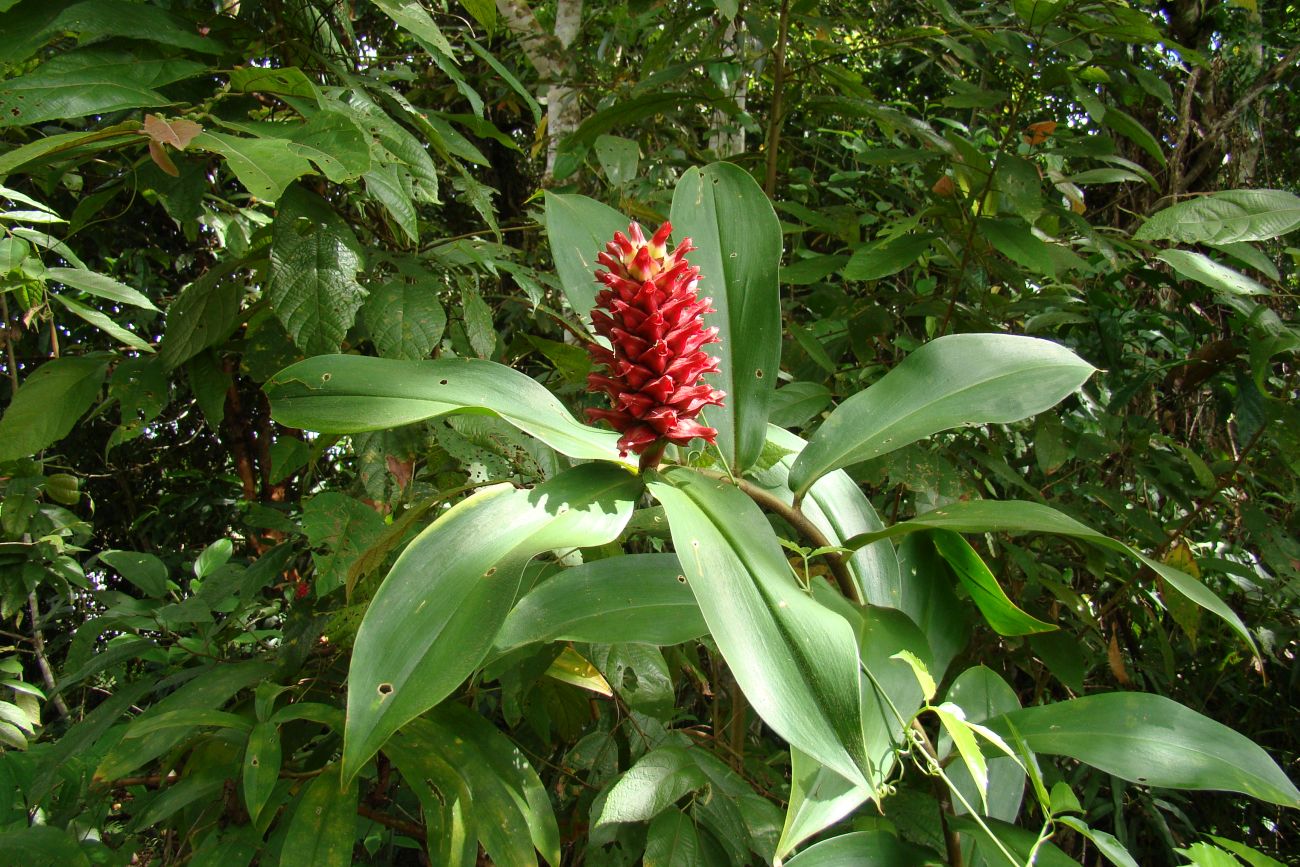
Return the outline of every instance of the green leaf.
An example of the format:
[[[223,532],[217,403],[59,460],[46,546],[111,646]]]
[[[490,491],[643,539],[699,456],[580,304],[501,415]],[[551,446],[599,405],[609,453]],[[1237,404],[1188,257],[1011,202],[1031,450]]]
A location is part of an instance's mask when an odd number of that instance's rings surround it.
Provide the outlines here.
[[[1176,249],[1167,249],[1156,254],[1156,258],[1167,263],[1182,277],[1205,285],[1228,297],[1272,294],[1270,290],[1250,277],[1221,264],[1200,253]]]
[[[39,139],[0,155],[0,177],[4,177],[33,162],[65,152],[74,148],[84,148],[89,145],[96,145],[96,150],[127,143],[141,142],[138,132],[142,125],[137,121],[126,121],[93,132],[75,132],[58,134]]]
[[[1209,834],[1209,839],[1219,846],[1235,854],[1252,867],[1285,867],[1280,862],[1242,843]]]
[[[590,323],[590,313],[594,306],[597,287],[594,276],[597,256],[613,238],[615,232],[628,230],[628,220],[622,214],[599,202],[584,196],[546,192],[545,197],[544,218],[555,268],[570,308],[586,323]]]
[[[687,794],[705,787],[710,782],[685,748],[670,744],[658,748],[646,754],[614,782],[605,795],[598,812],[593,808],[593,826],[625,822],[642,822],[651,820]]]
[[[1110,862],[1118,867],[1140,867],[1125,847],[1111,834],[1093,829],[1076,817],[1058,815],[1053,820],[1074,830],[1093,843],[1097,848]]]
[[[320,96],[318,89],[298,67],[265,68],[261,67],[245,67],[231,70],[229,77],[229,87],[232,92],[243,93],[269,93],[287,96],[295,96],[315,100]]]
[[[166,565],[157,557],[151,554],[117,550],[110,550],[99,553],[99,560],[111,567],[151,598],[160,598],[166,593],[168,572]]]
[[[815,601],[794,581],[776,538],[759,508],[735,487],[680,467],[657,474],[649,483],[650,492],[664,505],[681,565],[711,633],[739,685],[763,720],[786,741],[853,782],[866,782],[870,766],[863,745],[858,651],[851,627],[842,617]]]
[[[383,535],[385,530],[384,521],[374,509],[354,498],[338,492],[327,491],[309,499],[303,506],[302,526],[312,547],[326,550],[313,553],[315,569],[314,587],[316,595],[320,597],[344,585],[349,570],[355,561]]]
[[[1289,233],[1300,226],[1300,197],[1282,190],[1261,189],[1222,191],[1184,201],[1153,214],[1134,234],[1136,240],[1167,240],[1180,243],[1208,243],[1223,244],[1244,241],[1266,241]]]
[[[46,362],[26,379],[13,397],[0,422],[0,461],[12,460],[34,454],[64,438],[97,397],[110,359],[105,355],[57,358]]]
[[[611,185],[620,186],[635,178],[640,154],[639,145],[634,140],[610,135],[597,136],[594,147],[603,172]]]
[[[245,805],[251,821],[256,825],[261,812],[270,798],[278,781],[281,764],[281,743],[276,723],[262,722],[254,726],[249,735],[244,757],[242,787]]]
[[[110,113],[127,109],[165,105],[170,101],[154,88],[199,74],[207,68],[206,64],[188,60],[139,57],[121,50],[93,47],[55,55],[28,74],[7,80],[0,94],[0,127],[36,124],[52,120]]]
[[[885,454],[940,431],[966,424],[1014,422],[1045,410],[1079,388],[1095,369],[1066,348],[1037,338],[999,334],[961,334],[942,337],[920,347],[878,381],[836,408],[813,436],[791,469],[791,486],[802,496],[818,478],[830,471]]]
[[[1128,139],[1141,148],[1162,166],[1167,163],[1160,143],[1152,133],[1133,117],[1112,105],[1108,105],[1101,123]]]
[[[758,459],[763,447],[777,378],[781,348],[780,294],[777,276],[782,253],[781,225],[767,196],[747,172],[731,163],[713,163],[703,169],[689,169],[674,190],[671,218],[675,238],[691,237],[698,249],[688,257],[700,270],[700,294],[711,297],[716,313],[704,316],[706,324],[718,327],[721,343],[709,349],[721,357],[719,373],[707,377],[711,383],[726,392],[725,405],[707,410],[707,424],[718,429],[718,448],[733,472],[738,474]]]
[[[937,686],[925,663],[910,651],[903,650],[895,653],[891,657],[907,664],[912,670],[914,676],[921,690],[923,700],[928,702],[937,694]]]
[[[1057,630],[1058,626],[1034,618],[1016,606],[1007,596],[977,552],[959,535],[950,531],[937,530],[932,533],[931,537],[939,554],[947,561],[989,624],[999,635],[1018,636]]]
[[[704,636],[708,630],[675,555],[667,554],[641,554],[610,557],[567,569],[545,580],[524,596],[507,617],[497,637],[495,646],[502,652],[528,644],[560,640],[610,644],[628,642],[671,646]]]
[[[412,284],[401,281],[392,281],[372,290],[362,309],[362,316],[377,350],[382,357],[415,360],[427,358],[441,339],[447,323],[446,313],[437,296],[437,286],[431,281]]]
[[[99,297],[119,303],[143,308],[147,310],[158,311],[157,307],[143,294],[103,274],[79,268],[50,267],[45,270],[45,277]]]
[[[274,419],[289,426],[329,433],[353,433],[391,428],[457,412],[493,413],[569,457],[608,461],[615,458],[617,435],[578,423],[548,390],[524,374],[494,362],[472,359],[445,359],[417,362],[356,356],[320,356],[297,363],[276,374],[266,385]]]
[[[193,572],[197,578],[202,579],[211,575],[228,562],[233,552],[233,544],[228,538],[221,538],[206,546],[196,559],[193,565]]]
[[[193,138],[191,147],[216,153],[224,157],[230,168],[249,192],[257,198],[272,203],[276,202],[295,179],[313,172],[311,163],[302,154],[288,150],[284,139],[242,137],[206,131]]]
[[[1025,867],[1038,842],[1037,833],[995,819],[985,818],[979,823],[971,816],[955,816],[948,820],[953,829],[974,839],[977,854],[989,867]],[[1037,867],[1079,867],[1079,864],[1049,841],[1037,847],[1037,854],[1032,863]],[[1006,852],[1014,857],[1008,858]]]
[[[337,351],[365,298],[366,292],[356,281],[356,273],[363,269],[362,250],[347,224],[324,200],[296,185],[283,196],[273,227],[270,278],[267,294],[276,315],[296,344],[309,356]]]
[[[490,358],[494,353],[497,341],[497,336],[494,324],[492,311],[476,290],[469,286],[463,286],[461,294],[461,308],[467,337],[474,352],[480,358]]]
[[[355,781],[345,785],[341,779],[338,765],[334,765],[308,783],[289,821],[280,856],[281,867],[297,867],[308,864],[318,867],[347,867],[352,864],[358,799],[358,790]]]
[[[1145,555],[1120,541],[1101,534],[1068,516],[1042,504],[1023,501],[974,500],[949,504],[883,530],[859,536],[844,542],[850,548],[927,529],[946,529],[961,532],[1039,532],[1060,534],[1084,539],[1092,544],[1130,556],[1155,572],[1174,590],[1227,622],[1258,656],[1258,650],[1253,637],[1238,615],[1202,583],[1187,573]]]
[[[1067,0],[1014,0],[1013,5],[1016,14],[1027,27],[1033,29],[1040,29],[1057,17],[1067,5]]]
[[[110,317],[95,309],[84,306],[60,295],[51,293],[51,297],[67,310],[115,339],[119,343],[141,352],[152,353],[156,350],[137,335],[114,322]]]
[[[796,381],[786,384],[775,392],[770,418],[770,423],[782,428],[797,427],[807,423],[831,403],[831,393],[827,388],[817,383]]]
[[[344,183],[360,177],[371,168],[371,154],[367,136],[355,122],[345,114],[328,110],[315,113],[306,124],[287,125],[283,132],[277,131],[277,135],[289,141],[282,146],[289,152],[307,158],[330,180],[336,183]]]
[[[804,840],[839,821],[876,795],[872,789],[852,783],[793,746],[790,750],[791,762],[791,784],[789,804],[775,854],[777,858],[783,857]]]
[[[989,812],[987,803],[988,787],[988,765],[972,729],[966,725],[964,714],[954,711],[961,711],[954,705],[941,706],[930,708],[940,720],[944,733],[949,737],[957,749],[969,778],[973,781],[985,814]]]
[[[91,863],[74,835],[60,828],[42,825],[12,827],[0,832],[0,848],[12,862],[30,865],[57,865],[69,867],[90,867]]]
[[[622,468],[595,462],[570,470],[529,491],[505,486],[488,487],[444,513],[406,548],[373,598],[357,634],[348,679],[348,714],[343,756],[344,772],[350,780],[394,731],[450,694],[485,658],[519,591],[525,565],[537,554],[554,549],[600,545],[616,539],[629,517],[640,486],[637,479]]]
[[[856,249],[842,271],[844,279],[851,281],[870,281],[890,276],[913,264],[931,246],[931,237],[927,232],[874,243]]]
[[[497,16],[495,4],[489,0],[461,0],[461,5],[481,24],[491,32],[495,27]]]
[[[641,863],[647,867],[701,867],[710,863],[707,859],[696,826],[696,820],[676,809],[670,809],[659,814],[649,826],[644,853]]]
[[[980,232],[994,248],[1012,261],[1038,274],[1056,276],[1056,266],[1047,244],[1032,233],[1028,227],[1012,221],[988,218],[981,218],[978,223]]]
[[[155,715],[134,722],[127,727],[124,739],[145,737],[163,731],[176,728],[210,727],[231,728],[246,732],[250,731],[254,725],[246,718],[236,714],[210,709],[178,709]]]
[[[786,867],[925,867],[938,862],[938,856],[932,851],[904,841],[883,830],[851,832],[821,841],[785,862]]]
[[[400,27],[406,30],[423,43],[429,45],[448,60],[454,61],[456,54],[452,47],[423,6],[418,0],[373,0],[374,3]]]
[[[217,344],[226,338],[238,324],[241,299],[245,289],[238,280],[227,279],[241,264],[236,260],[214,266],[198,279],[187,285],[169,306],[166,315],[166,327],[159,349],[159,355],[168,369],[175,369],[209,347]]]
[[[989,720],[987,726],[1005,737],[1020,737],[1033,752],[1068,756],[1131,782],[1162,788],[1241,792],[1264,801],[1290,807],[1300,806],[1300,792],[1265,751],[1244,736],[1164,696],[1129,692],[1093,695],[1020,710]]]
[[[945,697],[945,704],[954,704],[961,708],[968,723],[981,724],[993,717],[1020,709],[1020,702],[1012,688],[994,671],[982,665],[964,670],[952,683]],[[1006,821],[1014,821],[1019,814],[1024,790],[1025,774],[1014,758],[1004,755],[996,755],[988,760],[987,815]],[[973,803],[977,796],[975,783],[965,767],[949,767],[948,774],[951,783]],[[948,750],[943,737],[937,746],[942,758]],[[958,802],[954,807],[958,814],[966,811]]]

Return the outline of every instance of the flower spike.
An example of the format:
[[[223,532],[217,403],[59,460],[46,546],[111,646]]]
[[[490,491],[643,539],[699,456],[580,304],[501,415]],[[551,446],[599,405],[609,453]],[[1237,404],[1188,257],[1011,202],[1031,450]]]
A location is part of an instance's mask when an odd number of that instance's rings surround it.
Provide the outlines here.
[[[725,393],[699,381],[704,374],[717,372],[719,359],[706,353],[701,347],[718,342],[717,329],[704,327],[702,315],[713,312],[710,299],[697,297],[699,269],[686,262],[685,255],[696,248],[686,238],[670,253],[667,244],[672,226],[665,221],[648,241],[639,223],[630,223],[627,235],[619,231],[596,259],[605,270],[596,270],[596,280],[605,287],[597,294],[592,319],[595,332],[611,341],[612,351],[593,343],[588,348],[594,362],[606,371],[589,375],[588,389],[608,395],[614,408],[585,410],[590,421],[605,420],[623,435],[618,442],[621,456],[632,451],[655,464],[667,443],[684,445],[696,437],[715,444],[718,431],[694,420],[705,406],[722,404]]]

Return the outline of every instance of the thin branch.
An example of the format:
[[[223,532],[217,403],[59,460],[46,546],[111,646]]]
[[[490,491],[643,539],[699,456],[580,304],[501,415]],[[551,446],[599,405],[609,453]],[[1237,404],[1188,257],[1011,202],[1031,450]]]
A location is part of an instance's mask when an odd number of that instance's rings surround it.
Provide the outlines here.
[[[789,16],[789,0],[782,0],[780,11],[778,36],[774,51],[773,93],[766,140],[766,171],[764,189],[769,198],[774,196],[777,178],[778,153],[782,121],[785,74],[785,57],[788,38]]]
[[[64,699],[58,691],[52,668],[46,655],[44,638],[39,619],[39,605],[35,589],[28,593],[28,606],[31,619],[32,641],[39,669],[51,701],[65,722],[71,722],[71,713]]]
[[[8,362],[8,370],[14,393],[18,390],[20,385],[17,362],[13,346],[13,339],[9,324],[9,310],[5,293],[0,292],[0,325],[4,330],[4,338]]]

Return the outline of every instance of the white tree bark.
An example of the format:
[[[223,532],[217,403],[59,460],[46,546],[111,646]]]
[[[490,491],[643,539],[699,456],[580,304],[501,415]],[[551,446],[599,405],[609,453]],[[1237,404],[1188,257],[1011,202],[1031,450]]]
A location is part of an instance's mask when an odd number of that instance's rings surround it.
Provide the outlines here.
[[[516,34],[525,53],[541,80],[538,97],[547,107],[547,158],[544,183],[549,182],[553,174],[559,143],[579,126],[582,118],[577,93],[569,84],[571,69],[571,58],[567,50],[580,30],[583,0],[557,0],[555,30],[554,34],[546,32],[524,0],[496,0],[498,11],[510,30]]]
[[[740,71],[728,84],[726,92],[741,112],[745,110],[748,86],[747,63],[749,36],[742,23],[738,26],[734,18],[728,25],[723,37],[723,57],[729,60],[737,58]],[[721,109],[714,109],[712,116],[712,130],[709,141],[709,147],[717,157],[724,159],[745,152],[745,131],[739,121]]]

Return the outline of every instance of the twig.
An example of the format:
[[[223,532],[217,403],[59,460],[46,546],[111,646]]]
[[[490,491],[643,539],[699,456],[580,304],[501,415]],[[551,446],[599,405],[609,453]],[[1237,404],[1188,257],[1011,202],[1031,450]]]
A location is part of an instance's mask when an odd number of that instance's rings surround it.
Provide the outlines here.
[[[17,362],[13,346],[12,333],[9,329],[9,310],[5,293],[0,292],[0,326],[5,330],[4,337],[8,362],[8,370],[14,393],[18,390],[20,384],[18,373]]]
[[[834,547],[821,530],[800,511],[769,492],[742,478],[731,478],[715,471],[696,470],[702,474],[717,480],[734,484],[744,493],[758,504],[776,513],[817,548],[829,548]],[[827,551],[822,554],[836,580],[837,585],[842,594],[857,605],[865,603],[843,557],[834,551]]]
[[[421,841],[425,840],[427,831],[424,826],[419,824],[385,814],[365,804],[359,804],[357,810],[358,815],[369,819],[387,827],[400,831]]]
[[[67,705],[62,696],[58,691],[53,672],[45,652],[45,645],[43,633],[39,621],[39,603],[34,588],[28,595],[28,603],[31,622],[33,645],[39,669],[52,702],[65,722],[71,722],[71,714]]]
[[[933,776],[933,787],[940,806],[940,818],[949,867],[963,867],[963,860],[960,837],[949,825],[947,817],[953,811],[951,798],[946,784],[941,776]],[[918,720],[914,718],[911,725],[924,752],[937,769],[940,765],[938,754],[928,734]]]
[[[782,0],[779,16],[778,36],[774,51],[773,93],[766,140],[766,171],[764,189],[769,198],[774,195],[777,177],[778,150],[781,132],[785,75],[785,57],[788,38],[790,0]]]

